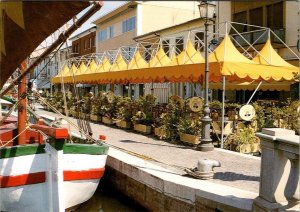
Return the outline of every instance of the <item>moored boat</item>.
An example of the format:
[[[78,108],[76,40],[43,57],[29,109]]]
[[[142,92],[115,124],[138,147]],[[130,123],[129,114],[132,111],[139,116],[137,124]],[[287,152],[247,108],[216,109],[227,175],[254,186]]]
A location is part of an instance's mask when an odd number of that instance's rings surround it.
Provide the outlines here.
[[[30,144],[7,147],[0,150],[0,207],[1,211],[58,211],[72,207],[84,202],[91,198],[98,186],[100,180],[104,173],[108,147],[103,144],[73,144],[64,142],[66,138],[54,139],[50,143],[40,144]],[[64,129],[54,129],[60,131]]]

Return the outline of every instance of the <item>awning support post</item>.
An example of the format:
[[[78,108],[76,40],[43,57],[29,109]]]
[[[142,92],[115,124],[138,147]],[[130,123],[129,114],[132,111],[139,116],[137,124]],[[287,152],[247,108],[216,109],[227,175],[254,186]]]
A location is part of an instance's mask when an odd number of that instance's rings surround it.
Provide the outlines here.
[[[222,86],[223,84],[222,93],[222,113],[221,128],[221,149],[223,149],[224,145],[224,120],[225,116],[224,118],[225,114],[225,87],[226,79],[224,75],[222,78],[223,83],[222,81]]]

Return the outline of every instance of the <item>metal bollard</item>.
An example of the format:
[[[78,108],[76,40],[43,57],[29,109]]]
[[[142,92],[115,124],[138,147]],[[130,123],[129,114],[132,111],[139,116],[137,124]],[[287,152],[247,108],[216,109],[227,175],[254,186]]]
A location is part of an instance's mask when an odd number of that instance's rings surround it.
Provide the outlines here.
[[[213,178],[214,173],[213,170],[214,167],[220,167],[221,165],[219,161],[207,159],[200,159],[202,160],[198,160],[198,163],[196,168],[194,169],[195,173],[196,174],[200,177],[199,178],[204,180]]]

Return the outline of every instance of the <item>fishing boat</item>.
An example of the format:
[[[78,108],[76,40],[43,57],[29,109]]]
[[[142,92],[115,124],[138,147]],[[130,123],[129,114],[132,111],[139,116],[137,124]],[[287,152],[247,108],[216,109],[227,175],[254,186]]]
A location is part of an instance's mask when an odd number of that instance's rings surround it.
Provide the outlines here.
[[[103,6],[103,2],[93,2],[91,6],[89,2],[84,1],[36,2],[21,1],[17,2],[0,2],[0,42],[1,58],[0,89],[18,67],[20,67],[21,72],[7,87],[2,89],[0,95],[1,99],[12,88],[17,85],[19,94],[17,102],[13,103],[18,109],[18,117],[13,117],[9,111],[0,118],[0,211],[64,211],[90,199],[94,193],[104,172],[108,148],[103,142],[103,137],[92,144],[83,143],[69,143],[70,134],[67,129],[54,126],[48,126],[46,122],[38,117],[35,124],[26,125],[26,98],[27,94],[25,84],[27,75],[44,57],[55,49],[85,21]],[[86,13],[82,16],[69,28],[37,59],[27,67],[20,66],[30,53],[48,36],[77,14],[90,5]]]

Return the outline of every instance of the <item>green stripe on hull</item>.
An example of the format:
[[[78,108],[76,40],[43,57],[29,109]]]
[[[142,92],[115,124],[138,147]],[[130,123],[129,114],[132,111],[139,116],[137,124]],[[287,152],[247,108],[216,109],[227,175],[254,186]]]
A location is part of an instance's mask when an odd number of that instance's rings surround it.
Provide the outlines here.
[[[108,150],[108,146],[104,145],[100,145],[82,144],[70,144],[68,143],[64,145],[63,150],[64,154],[81,154],[98,155],[103,155],[107,154]]]
[[[52,146],[58,150],[64,149],[63,150],[64,154],[80,154],[99,155],[103,155],[107,154],[108,150],[108,146],[104,145],[79,144],[71,144],[69,143],[65,144],[61,142],[54,142],[57,144],[52,144]],[[41,154],[45,153],[45,145],[31,144],[27,144],[29,145],[22,145],[18,146],[8,147],[1,149],[0,150],[0,159],[22,156],[37,154]]]
[[[0,159],[6,158],[10,158],[15,157],[28,155],[37,154],[41,154],[45,153],[45,149],[44,151],[45,145],[29,144],[31,145],[23,145],[11,147],[0,149]]]

